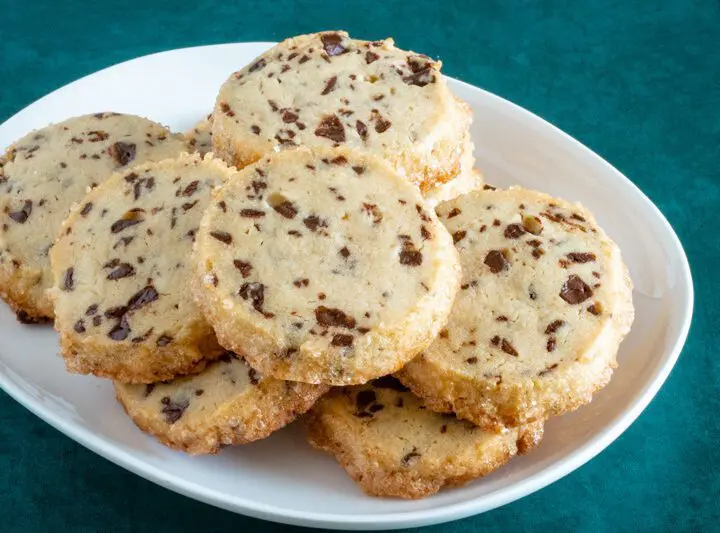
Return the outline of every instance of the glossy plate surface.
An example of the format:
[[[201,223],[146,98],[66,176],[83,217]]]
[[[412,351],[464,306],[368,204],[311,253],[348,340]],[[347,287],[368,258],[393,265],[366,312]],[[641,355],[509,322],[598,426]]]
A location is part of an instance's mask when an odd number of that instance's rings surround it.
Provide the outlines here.
[[[619,354],[619,366],[612,381],[591,404],[574,413],[549,421],[542,445],[530,455],[516,459],[492,476],[420,501],[383,500],[366,497],[331,458],[313,450],[305,442],[300,428],[292,426],[259,443],[224,451],[217,457],[189,457],[165,448],[135,428],[115,400],[111,384],[96,378],[66,374],[58,354],[57,338],[51,328],[20,326],[6,307],[0,304],[0,387],[54,427],[100,455],[160,485],[208,503],[251,516],[298,525],[359,529],[399,528],[437,523],[465,517],[506,504],[545,486],[576,469],[604,449],[629,426],[653,398],[674,365],[687,335],[692,313],[693,291],[687,260],[678,239],[661,213],[631,182],[593,152],[538,117],[490,93],[451,79],[452,90],[472,106],[476,118],[472,130],[478,163],[488,182],[501,186],[518,184],[585,204],[623,251],[635,285],[636,321]],[[5,147],[31,130],[80,114],[109,110],[143,115],[170,126],[175,131],[185,131],[212,108],[217,90],[226,77],[266,49],[269,43],[244,43],[175,50],[127,61],[78,80],[38,100],[0,126],[0,147]]]

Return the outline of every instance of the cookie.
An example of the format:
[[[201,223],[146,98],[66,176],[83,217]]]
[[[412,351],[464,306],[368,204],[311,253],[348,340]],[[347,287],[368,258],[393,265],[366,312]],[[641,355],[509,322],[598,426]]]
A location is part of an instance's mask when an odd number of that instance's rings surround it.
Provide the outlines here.
[[[474,146],[468,135],[467,139],[463,144],[460,160],[460,170],[458,175],[452,179],[444,183],[438,184],[426,191],[423,195],[428,205],[435,206],[442,202],[451,200],[478,189],[482,188],[484,181],[480,170],[474,168],[475,163],[475,159],[473,155]]]
[[[61,351],[69,371],[100,376],[131,383],[153,382],[200,370],[207,359],[222,353],[211,328],[200,313],[187,289],[193,270],[190,255],[203,212],[210,200],[211,189],[235,173],[219,160],[184,154],[179,158],[144,164],[115,175],[94,189],[71,212],[51,253],[51,258],[55,284],[51,292],[56,312],[55,326],[60,335]]]
[[[262,439],[291,422],[298,416],[306,412],[329,387],[321,385],[313,385],[280,380],[261,375],[246,364],[242,358],[227,352],[198,374],[165,382],[144,385],[115,383],[117,399],[140,429],[154,436],[166,446],[192,454],[215,454],[224,446],[243,444]]]
[[[498,433],[486,431],[454,416],[435,413],[425,408],[420,400],[392,378],[385,377],[365,385],[334,390],[317,402],[306,419],[309,441],[314,447],[332,454],[354,480],[368,495],[417,499],[433,494],[446,486],[458,486],[488,474],[502,466],[517,453],[526,453],[535,447],[542,437],[543,427],[540,422]]]
[[[0,161],[0,295],[17,313],[20,321],[33,322],[54,317],[53,308],[45,293],[52,283],[48,253],[71,206],[82,199],[89,188],[98,185],[114,172],[147,161],[156,161],[177,155],[187,147],[182,136],[172,134],[163,126],[141,117],[111,113],[99,113],[70,119],[30,133],[11,146]]]
[[[202,156],[212,151],[212,137],[211,133],[212,121],[212,113],[204,119],[200,121],[190,130],[185,133],[185,137],[190,147]]]
[[[398,373],[398,377],[436,411],[451,411],[491,431],[533,422],[573,410],[592,400],[592,394],[607,384],[615,367],[617,348],[633,322],[631,283],[619,249],[598,226],[591,214],[579,205],[521,188],[479,191],[439,205],[436,212],[453,236],[462,261],[463,279],[448,324],[429,348]]]
[[[240,168],[254,162],[277,149],[301,145],[325,147],[341,146],[365,150],[389,162],[424,191],[457,175],[459,170],[460,149],[471,121],[471,112],[468,106],[454,98],[440,72],[441,63],[423,55],[396,48],[392,39],[372,42],[351,39],[346,32],[324,32],[286,39],[231,76],[220,89],[213,115],[213,146],[216,154]]]
[[[357,384],[398,369],[430,343],[447,319],[460,278],[457,256],[450,236],[431,209],[425,207],[417,188],[381,160],[356,151],[302,148],[279,152],[247,168],[217,191],[201,223],[195,250],[198,270],[195,287],[196,299],[223,346],[245,356],[251,366],[274,377],[312,383]]]

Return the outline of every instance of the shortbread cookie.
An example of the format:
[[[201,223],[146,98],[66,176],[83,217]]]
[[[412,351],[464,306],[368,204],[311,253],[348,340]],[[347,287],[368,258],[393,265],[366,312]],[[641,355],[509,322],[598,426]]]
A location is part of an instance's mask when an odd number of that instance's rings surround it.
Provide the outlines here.
[[[471,121],[471,113],[467,105],[454,98],[440,72],[441,63],[426,56],[396,48],[392,39],[371,42],[352,39],[344,32],[324,32],[291,38],[277,45],[231,76],[221,88],[214,108],[213,139],[214,151],[228,162],[241,168],[280,148],[302,145],[326,147],[339,146],[366,150],[390,162],[424,191],[459,174],[460,149]]]
[[[425,408],[420,400],[392,378],[385,377],[365,385],[334,390],[317,402],[307,418],[307,423],[310,443],[317,448],[331,453],[368,495],[417,499],[436,493],[443,487],[461,485],[491,472],[502,466],[517,453],[526,453],[537,445],[542,437],[543,427],[541,422],[507,430],[501,433],[489,432],[454,416],[435,413]]]
[[[468,193],[480,189],[484,183],[483,177],[479,169],[474,168],[475,160],[473,153],[474,146],[468,135],[467,139],[463,146],[460,161],[460,171],[458,175],[452,179],[444,183],[438,184],[426,191],[423,195],[427,203],[431,206],[435,206],[442,202],[451,200]]]
[[[197,375],[180,378],[170,381],[147,385],[114,383],[118,400],[141,430],[153,435],[166,446],[193,454],[215,454],[224,446],[242,444],[262,439],[291,422],[309,409],[329,387],[280,380],[262,375],[247,365],[242,358],[227,352]]]
[[[453,236],[461,258],[463,280],[448,323],[431,346],[397,375],[434,410],[453,412],[491,430],[528,423],[573,410],[591,400],[594,392],[607,384],[616,365],[616,353],[633,320],[631,283],[619,249],[598,226],[591,214],[581,206],[532,191],[516,188],[475,192],[438,206],[437,213]]]
[[[183,136],[172,134],[163,126],[141,117],[111,113],[99,113],[75,118],[32,132],[12,145],[0,161],[0,295],[17,313],[20,321],[31,322],[54,317],[52,305],[44,293],[52,284],[48,252],[56,237],[61,223],[74,203],[81,200],[89,188],[98,185],[114,172],[147,161],[156,161],[177,155],[186,148]]]
[[[211,133],[212,121],[212,113],[204,119],[200,121],[190,130],[185,133],[185,137],[190,147],[202,156],[212,151],[212,137]]]
[[[202,222],[195,251],[198,268],[196,298],[223,346],[245,356],[252,367],[275,377],[312,383],[357,384],[398,369],[429,344],[446,321],[460,278],[457,255],[451,238],[434,213],[425,207],[417,189],[381,160],[366,154],[345,150],[299,148],[278,153],[242,171],[217,192]]]
[[[114,176],[93,190],[72,211],[51,254],[55,286],[50,293],[56,305],[55,327],[60,334],[62,353],[69,371],[93,374],[131,383],[154,382],[201,369],[206,359],[219,355],[221,351],[210,326],[203,318],[193,301],[188,287],[193,270],[190,255],[203,212],[210,200],[210,190],[235,173],[219,160],[184,154],[180,158],[142,165]]]

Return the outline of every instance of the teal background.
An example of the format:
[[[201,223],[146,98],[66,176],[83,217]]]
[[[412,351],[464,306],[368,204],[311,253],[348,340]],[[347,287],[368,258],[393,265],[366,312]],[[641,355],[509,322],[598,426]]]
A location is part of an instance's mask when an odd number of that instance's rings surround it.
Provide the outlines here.
[[[679,235],[690,259],[697,295],[693,328],[679,363],[654,401],[629,430],[597,458],[569,476],[531,496],[484,515],[424,530],[430,532],[493,531],[708,531],[720,529],[720,424],[720,356],[717,349],[720,246],[720,5],[717,1],[510,1],[462,2],[423,0],[378,3],[330,1],[220,2],[201,1],[45,2],[0,0],[0,122],[57,87],[114,63],[161,50],[234,41],[275,40],[320,29],[345,29],[362,38],[394,37],[400,46],[441,57],[446,73],[492,91],[544,117],[603,156],[638,185],[663,211]],[[179,496],[129,473],[77,445],[0,392],[0,531],[248,531],[273,532],[292,528],[235,515]]]

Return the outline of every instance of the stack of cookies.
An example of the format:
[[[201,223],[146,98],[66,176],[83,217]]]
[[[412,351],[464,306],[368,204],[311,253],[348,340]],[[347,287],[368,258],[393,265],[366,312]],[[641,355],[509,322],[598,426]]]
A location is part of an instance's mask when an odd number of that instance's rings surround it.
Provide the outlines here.
[[[234,74],[221,86],[213,112],[183,137],[143,118],[107,113],[78,117],[31,133],[8,149],[0,165],[0,294],[24,323],[54,320],[67,370],[113,379],[119,401],[138,426],[168,446],[194,454],[216,453],[221,447],[260,440],[302,415],[311,445],[331,453],[361,487],[370,495],[418,498],[485,475],[539,444],[545,420],[585,405],[611,378],[618,347],[633,321],[631,284],[619,250],[582,206],[522,188],[499,190],[484,184],[474,165],[470,109],[451,94],[435,60],[396,48],[392,40],[356,41],[343,32],[324,32],[285,40]]]

